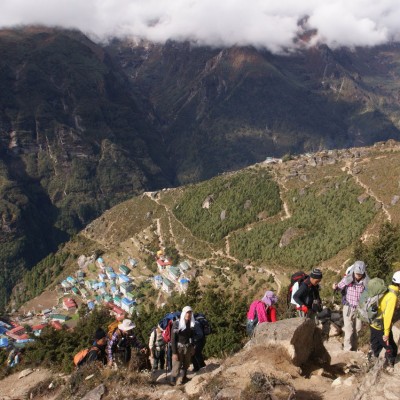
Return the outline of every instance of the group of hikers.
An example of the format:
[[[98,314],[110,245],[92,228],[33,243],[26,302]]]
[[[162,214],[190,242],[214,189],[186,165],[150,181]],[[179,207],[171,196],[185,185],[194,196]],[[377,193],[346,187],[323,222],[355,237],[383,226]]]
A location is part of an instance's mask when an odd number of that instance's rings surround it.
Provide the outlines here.
[[[127,365],[130,361],[132,347],[147,357],[149,352],[153,371],[166,369],[170,374],[168,384],[175,386],[181,370],[183,370],[182,385],[190,380],[187,375],[190,365],[193,364],[193,373],[206,366],[202,352],[206,342],[206,337],[210,332],[210,328],[203,314],[195,314],[190,306],[185,306],[181,312],[166,314],[167,321],[164,325],[164,319],[151,331],[147,347],[139,341],[134,332],[135,324],[131,319],[124,319],[110,324],[108,334],[102,327],[96,330],[92,347],[82,350],[75,355],[74,362],[77,367],[97,361],[109,366],[115,366]]]
[[[206,365],[202,353],[206,339],[211,329],[203,314],[195,314],[190,306],[185,306],[181,312],[167,314],[150,333],[148,348],[140,342],[134,332],[135,324],[129,319],[118,320],[116,326],[107,333],[101,328],[97,329],[92,347],[81,351],[74,358],[74,363],[78,366],[88,362],[101,361],[109,366],[116,364],[129,362],[131,355],[131,348],[135,348],[144,355],[148,356],[149,349],[153,371],[166,369],[170,371],[168,383],[174,387],[181,372],[183,370],[182,385],[190,380],[187,375],[191,363],[195,372]],[[386,286],[383,280],[379,278],[369,279],[364,261],[357,261],[347,269],[345,276],[339,282],[332,285],[332,289],[342,293],[344,339],[343,348],[348,351],[357,351],[357,340],[363,321],[370,325],[370,353],[371,359],[378,357],[382,349],[384,349],[388,369],[393,368],[398,351],[391,328],[400,285],[400,271],[395,272],[390,285]],[[301,271],[292,275],[287,299],[288,305],[298,316],[317,320],[324,311],[320,295],[320,285],[323,275],[320,269],[314,268],[309,275]],[[252,335],[255,327],[262,323],[272,323],[277,321],[277,306],[278,298],[272,290],[267,290],[261,300],[253,301],[247,313],[247,334]]]
[[[395,272],[392,277],[391,283],[388,287],[383,280],[379,278],[370,279],[367,274],[365,262],[358,260],[346,270],[346,274],[339,282],[332,285],[334,291],[340,291],[342,295],[343,315],[343,328],[344,334],[343,349],[349,351],[357,351],[358,338],[363,322],[369,323],[370,331],[370,348],[369,357],[373,360],[377,358],[384,348],[387,369],[392,371],[398,351],[397,345],[393,339],[392,326],[393,315],[396,307],[400,284],[400,271]],[[299,316],[317,320],[323,312],[319,284],[323,277],[320,269],[314,268],[309,275],[301,271],[292,275],[288,293],[288,304]],[[276,312],[276,304],[278,300],[272,291],[267,291],[262,299],[254,301],[250,306],[247,316],[247,332],[251,336],[256,325],[265,322],[273,322],[277,321]]]

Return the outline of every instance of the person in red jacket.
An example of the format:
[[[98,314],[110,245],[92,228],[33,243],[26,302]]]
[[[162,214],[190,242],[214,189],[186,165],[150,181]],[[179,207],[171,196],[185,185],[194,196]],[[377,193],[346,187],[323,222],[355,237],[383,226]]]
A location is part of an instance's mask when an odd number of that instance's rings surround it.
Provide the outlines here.
[[[247,319],[246,330],[248,335],[252,337],[255,326],[262,323],[267,322],[277,322],[276,313],[276,309],[275,305],[278,299],[275,294],[271,291],[266,291],[262,299],[253,301],[251,305],[247,314]]]

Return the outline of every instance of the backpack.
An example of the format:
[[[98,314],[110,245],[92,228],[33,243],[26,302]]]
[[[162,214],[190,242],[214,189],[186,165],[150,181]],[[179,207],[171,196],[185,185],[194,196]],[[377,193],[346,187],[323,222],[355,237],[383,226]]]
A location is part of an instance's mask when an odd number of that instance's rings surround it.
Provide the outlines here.
[[[257,307],[257,305],[262,302],[260,300],[256,300],[251,303],[249,310],[247,314],[246,331],[248,335],[248,336],[252,336],[253,332],[255,328],[258,323],[258,316],[256,311]]]
[[[107,332],[107,338],[110,339],[112,338],[112,336],[118,327],[118,325],[121,323],[117,320],[114,321],[108,325]]]
[[[363,321],[370,324],[374,322],[378,315],[378,310],[379,302],[388,289],[383,279],[378,278],[374,278],[369,281],[366,289],[362,292],[360,297],[359,302],[357,309],[357,317]]]
[[[172,332],[172,328],[173,322],[179,319],[181,314],[181,312],[177,311],[179,312],[174,312],[166,314],[160,321],[159,324],[158,324],[163,331],[162,335],[165,342],[165,343],[169,343],[171,340]]]
[[[293,287],[296,282],[300,283],[299,284],[305,280],[307,277],[308,279],[308,275],[302,271],[298,271],[291,275],[290,279],[290,283],[288,288],[287,299],[287,306],[289,306],[291,302],[292,292]]]
[[[73,358],[74,365],[77,367],[81,365],[85,362],[88,355],[91,350],[96,349],[98,350],[99,349],[95,346],[94,346],[90,348],[86,348],[82,350],[81,349],[78,353],[77,352]]]
[[[199,322],[200,325],[202,329],[204,336],[206,336],[212,333],[212,331],[211,326],[209,322],[206,318],[204,314],[200,313],[196,313],[195,315],[194,313],[194,319]]]
[[[158,339],[157,341],[157,330],[156,332],[157,327],[153,327],[151,331],[150,330],[150,335],[154,333],[154,337],[152,345],[153,348],[159,347],[160,348],[164,348],[166,343],[162,335],[161,339]]]

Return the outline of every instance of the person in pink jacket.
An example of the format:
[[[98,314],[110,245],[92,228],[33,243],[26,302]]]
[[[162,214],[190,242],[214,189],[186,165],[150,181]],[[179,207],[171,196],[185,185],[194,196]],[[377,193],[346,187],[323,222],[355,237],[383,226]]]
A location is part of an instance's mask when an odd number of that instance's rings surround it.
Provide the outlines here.
[[[247,314],[247,324],[246,329],[249,336],[251,336],[256,325],[266,322],[275,322],[277,321],[275,304],[277,303],[277,296],[271,291],[266,291],[263,298],[261,300],[255,300],[250,306],[249,310]]]

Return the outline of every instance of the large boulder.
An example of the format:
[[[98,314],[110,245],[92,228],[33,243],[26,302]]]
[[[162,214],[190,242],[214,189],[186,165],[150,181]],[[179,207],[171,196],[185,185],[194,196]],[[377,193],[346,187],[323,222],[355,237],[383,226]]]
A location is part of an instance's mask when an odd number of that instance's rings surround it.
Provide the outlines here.
[[[279,321],[272,323],[264,323],[257,325],[251,343],[259,345],[265,345],[272,344],[281,346],[286,350],[294,365],[299,366],[303,365],[312,358],[323,363],[330,363],[330,357],[323,344],[322,339],[321,330],[317,328],[313,320],[299,317]]]

